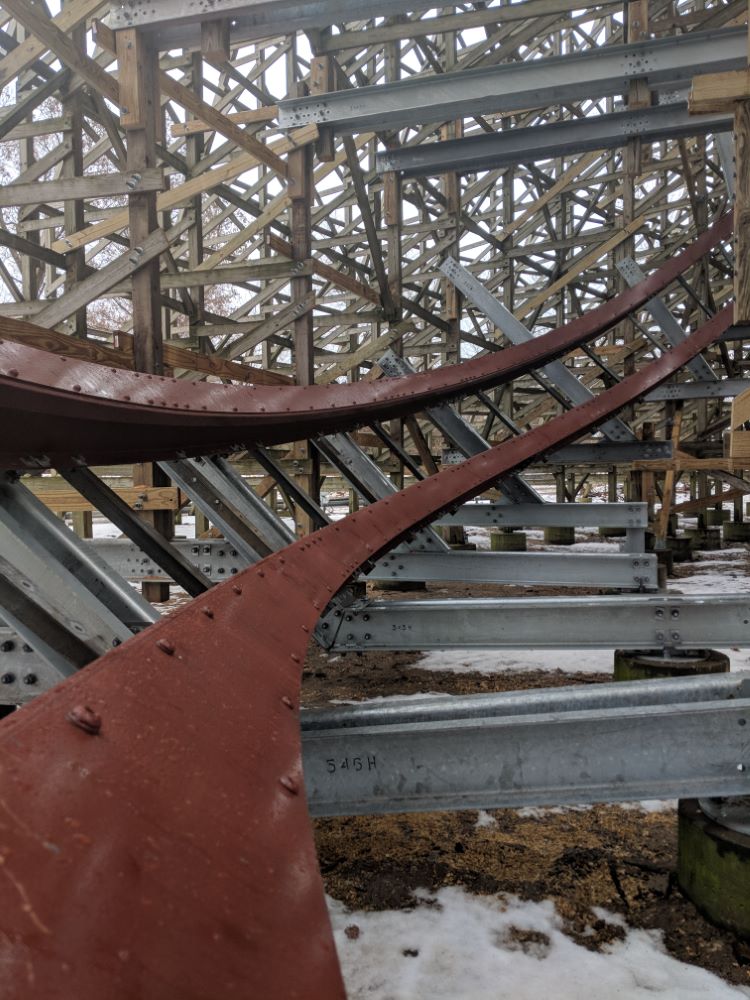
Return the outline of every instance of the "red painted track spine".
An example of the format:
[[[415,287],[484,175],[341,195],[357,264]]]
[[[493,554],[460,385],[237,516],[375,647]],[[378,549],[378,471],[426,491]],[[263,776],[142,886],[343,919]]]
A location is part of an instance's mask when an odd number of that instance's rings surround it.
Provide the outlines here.
[[[331,597],[359,568],[445,509],[483,491],[501,476],[585,432],[669,377],[731,325],[729,306],[678,347],[594,399],[536,429],[368,507],[271,556],[121,646],[5,721],[0,728],[0,918],[4,997],[13,1000],[34,996],[86,1000],[228,1000],[234,998],[333,1000],[344,996],[329,925],[303,789],[298,712],[301,665],[314,624]]]

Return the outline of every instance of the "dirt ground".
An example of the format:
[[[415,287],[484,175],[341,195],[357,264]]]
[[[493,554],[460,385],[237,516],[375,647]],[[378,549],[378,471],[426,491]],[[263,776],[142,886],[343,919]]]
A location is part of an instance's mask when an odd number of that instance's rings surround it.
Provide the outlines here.
[[[368,910],[414,907],[413,889],[432,891],[454,884],[478,894],[512,893],[529,900],[553,899],[572,939],[593,950],[624,936],[622,927],[595,917],[591,907],[601,907],[623,915],[631,926],[662,931],[666,948],[675,958],[707,968],[733,984],[750,986],[750,946],[707,922],[682,894],[676,882],[676,811],[650,812],[616,806],[596,806],[589,809],[553,811],[492,811],[493,824],[477,826],[477,811],[328,819],[315,822],[321,868],[328,893],[352,908]],[[328,656],[315,647],[311,651],[303,674],[303,701],[307,707],[320,707],[334,699],[355,699],[429,691],[459,694],[611,681],[611,673],[583,674],[542,671],[482,674],[425,671],[419,668],[420,653],[372,653]],[[421,596],[444,596],[447,588],[442,584]],[[493,588],[472,588],[472,595],[501,592]],[[523,940],[518,946],[531,951],[540,943]],[[469,590],[458,585],[449,592],[461,597]]]

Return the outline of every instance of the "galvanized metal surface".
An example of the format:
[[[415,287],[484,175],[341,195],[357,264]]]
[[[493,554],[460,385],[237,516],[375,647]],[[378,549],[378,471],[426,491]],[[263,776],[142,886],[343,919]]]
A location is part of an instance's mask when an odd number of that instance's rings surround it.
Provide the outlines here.
[[[743,68],[746,63],[746,33],[737,28],[700,32],[596,48],[587,51],[430,76],[419,75],[406,80],[283,100],[279,106],[279,124],[287,129],[315,122],[346,133],[374,129],[399,129],[410,125],[427,124],[465,115],[502,112],[623,94],[633,79],[643,79],[651,89],[685,89],[695,75]],[[550,156],[560,155],[551,147]]]
[[[730,306],[674,350],[591,401],[522,436],[382,500],[266,558],[125,643],[5,721],[0,729],[1,832],[0,957],[6,998],[30,996],[162,1000],[255,996],[273,999],[333,1000],[344,995],[316,861],[302,778],[298,703],[301,665],[313,627],[329,600],[357,571],[443,511],[470,498],[540,454],[578,436],[669,377],[729,327]],[[98,386],[95,366],[86,366],[81,390],[51,391],[8,372],[8,359],[24,349],[5,343],[1,357],[3,406],[15,414],[29,397],[61,403],[69,421],[59,439],[85,433],[102,393],[108,414],[129,407],[111,399],[133,375],[108,371]],[[132,423],[138,430],[127,447],[146,450],[140,458],[165,457],[178,439],[203,449],[222,421],[174,410],[167,421],[157,419],[160,401],[173,405],[184,387],[152,379]],[[227,408],[239,396],[218,387],[196,386],[190,396]],[[458,368],[438,391],[432,381],[427,396],[470,389]],[[517,348],[519,367],[540,364],[537,343]],[[61,361],[48,358],[39,373],[42,382]],[[380,404],[363,404],[368,420]],[[108,426],[107,441],[117,440],[115,428]],[[148,409],[147,394],[153,393],[156,409]],[[605,311],[609,321],[622,305]]]
[[[705,646],[750,645],[750,600],[745,593],[721,595],[720,599],[710,595],[685,597],[653,596],[579,597],[381,601],[359,599],[345,608],[329,610],[316,631],[324,646],[336,650],[515,649],[519,648],[570,649],[665,649],[682,650]]]
[[[14,434],[0,441],[0,468],[66,467],[188,457],[236,449],[239,444],[277,443],[353,427],[377,419],[401,416],[476,390],[495,386],[540,366],[593,339],[657,293],[732,232],[729,212],[679,255],[675,256],[645,281],[571,323],[526,343],[456,365],[397,379],[343,385],[294,387],[230,386],[204,382],[190,382],[115,369],[50,354],[12,341],[0,339],[0,419],[14,426]]]

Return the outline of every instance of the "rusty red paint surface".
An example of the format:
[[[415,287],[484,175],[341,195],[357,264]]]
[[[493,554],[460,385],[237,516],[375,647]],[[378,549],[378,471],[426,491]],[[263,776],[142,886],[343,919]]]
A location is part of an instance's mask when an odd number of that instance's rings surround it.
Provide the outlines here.
[[[726,215],[693,244],[644,281],[568,325],[521,345],[456,365],[402,378],[355,384],[299,387],[229,386],[203,382],[196,383],[125,371],[54,355],[13,342],[0,340],[0,419],[15,430],[0,441],[0,468],[19,468],[122,463],[225,451],[255,443],[274,444],[350,428],[368,421],[401,416],[460,395],[506,382],[595,338],[660,291],[731,231],[731,215]]]
[[[301,664],[314,623],[333,594],[365,563],[447,508],[473,496],[542,453],[575,438],[669,377],[731,325],[729,306],[682,344],[589,402],[532,431],[372,505],[271,556],[125,643],[2,723],[0,730],[0,947],[4,997],[15,1000],[32,996],[86,1000],[224,1000],[228,998],[335,1000],[344,996],[304,796],[298,712]],[[70,713],[90,723],[87,729],[71,724]]]

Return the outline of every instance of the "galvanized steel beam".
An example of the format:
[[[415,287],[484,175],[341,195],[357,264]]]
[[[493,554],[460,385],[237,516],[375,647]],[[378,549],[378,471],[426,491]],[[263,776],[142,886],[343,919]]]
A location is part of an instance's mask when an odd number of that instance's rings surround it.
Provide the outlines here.
[[[334,650],[511,649],[515,648],[574,649],[664,649],[685,650],[715,646],[746,646],[750,644],[750,598],[743,594],[721,596],[720,600],[709,594],[689,597],[665,596],[570,597],[397,601],[357,601],[342,614],[328,613],[317,630],[323,644]]]
[[[591,151],[622,147],[629,141],[637,138],[645,143],[732,131],[732,117],[725,114],[693,115],[688,113],[686,100],[678,103],[657,105],[632,111],[621,111],[551,124],[511,129],[459,139],[392,148],[378,155],[375,162],[378,172],[396,171],[405,177],[435,175],[451,171],[465,173],[495,169],[520,163],[529,163]]]
[[[498,113],[624,94],[632,81],[643,80],[650,89],[685,89],[695,75],[740,69],[746,65],[746,39],[743,27],[665,37],[622,45],[605,46],[584,52],[453,73],[448,73],[282,101],[279,106],[279,123],[288,129],[315,122],[343,132],[394,129],[486,113]]]
[[[303,720],[303,756],[311,813],[318,816],[411,812],[444,809],[482,809],[690,797],[705,794],[738,795],[750,793],[750,756],[744,730],[750,708],[750,674],[744,673],[717,684],[703,677],[670,681],[601,685],[591,688],[564,688],[552,691],[425,700],[417,705],[359,706],[313,714]]]

